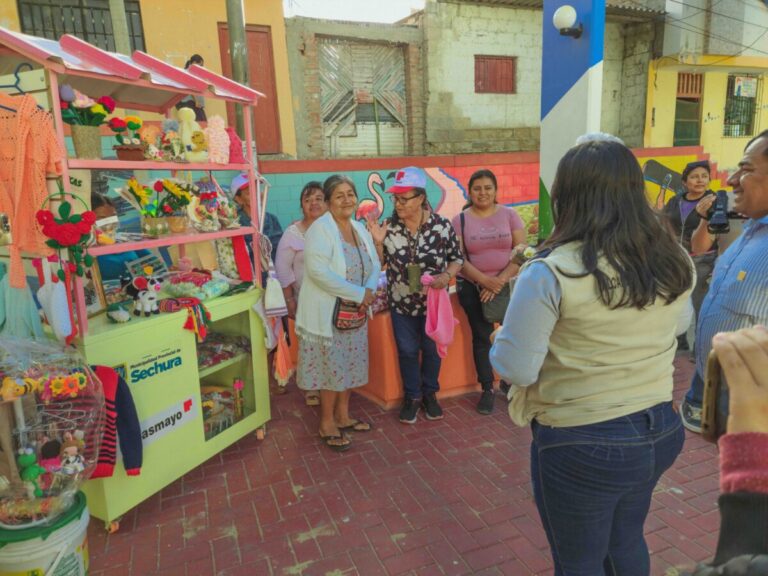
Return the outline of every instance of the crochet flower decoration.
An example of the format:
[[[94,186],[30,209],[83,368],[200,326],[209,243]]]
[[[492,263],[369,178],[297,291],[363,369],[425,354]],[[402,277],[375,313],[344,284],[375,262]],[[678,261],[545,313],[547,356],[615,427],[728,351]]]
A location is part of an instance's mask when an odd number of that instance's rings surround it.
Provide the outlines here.
[[[50,391],[53,396],[63,398],[65,397],[74,398],[78,396],[80,390],[84,389],[87,383],[87,379],[83,373],[75,373],[70,375],[56,377],[50,380]]]
[[[93,257],[86,251],[96,219],[95,213],[89,210],[79,214],[74,214],[71,203],[66,200],[62,200],[58,208],[56,216],[51,210],[45,209],[39,210],[36,214],[37,221],[42,229],[42,233],[48,238],[46,244],[57,251],[59,258],[63,263],[62,250],[66,249],[69,257],[70,267],[78,276],[83,276],[85,272],[85,267],[90,267],[93,263]],[[65,272],[61,268],[57,273],[62,282],[65,278]]]
[[[142,119],[136,116],[127,116],[123,118],[113,117],[108,124],[111,130],[116,134],[115,138],[120,145],[137,145],[142,143],[138,132],[141,128],[143,124]],[[129,137],[126,133],[125,137],[123,133],[129,131],[133,134]]]
[[[62,120],[70,125],[99,126],[105,123],[106,117],[114,111],[116,103],[111,97],[103,96],[95,100],[89,96],[80,92],[69,85],[65,84],[59,88],[60,105],[62,110]]]

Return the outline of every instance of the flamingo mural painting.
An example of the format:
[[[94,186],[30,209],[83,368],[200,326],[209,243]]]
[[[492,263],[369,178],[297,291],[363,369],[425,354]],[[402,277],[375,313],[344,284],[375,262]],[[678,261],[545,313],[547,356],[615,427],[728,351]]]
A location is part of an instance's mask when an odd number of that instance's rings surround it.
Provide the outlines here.
[[[372,214],[377,220],[384,214],[384,202],[382,194],[384,193],[384,181],[378,172],[371,172],[368,177],[367,182],[367,188],[368,192],[374,199],[365,198],[360,201],[356,214],[358,220],[365,220]],[[380,186],[380,190],[376,190],[376,186]]]

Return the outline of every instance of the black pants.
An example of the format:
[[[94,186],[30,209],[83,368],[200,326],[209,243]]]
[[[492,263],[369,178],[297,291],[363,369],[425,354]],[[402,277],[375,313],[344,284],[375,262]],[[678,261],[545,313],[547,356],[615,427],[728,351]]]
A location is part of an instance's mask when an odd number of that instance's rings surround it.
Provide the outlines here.
[[[479,290],[475,284],[460,278],[457,283],[457,290],[460,303],[468,318],[472,334],[472,340],[473,356],[478,379],[483,389],[492,389],[494,378],[493,370],[489,358],[489,354],[491,346],[490,337],[494,328],[493,324],[484,319]]]

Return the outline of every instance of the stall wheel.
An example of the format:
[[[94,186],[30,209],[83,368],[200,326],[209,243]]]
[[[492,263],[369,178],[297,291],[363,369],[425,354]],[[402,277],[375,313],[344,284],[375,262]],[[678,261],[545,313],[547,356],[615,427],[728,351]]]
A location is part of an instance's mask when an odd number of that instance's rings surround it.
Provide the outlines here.
[[[117,519],[110,522],[105,522],[105,530],[106,530],[108,534],[113,534],[117,532],[118,532],[120,525],[120,519]]]
[[[264,440],[266,436],[266,425],[263,426],[258,428],[257,428],[255,432],[257,440]]]

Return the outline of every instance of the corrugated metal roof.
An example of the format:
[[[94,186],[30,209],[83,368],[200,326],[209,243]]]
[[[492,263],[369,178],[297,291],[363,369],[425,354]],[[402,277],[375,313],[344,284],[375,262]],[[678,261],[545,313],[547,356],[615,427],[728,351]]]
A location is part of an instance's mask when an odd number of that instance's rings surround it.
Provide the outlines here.
[[[228,100],[254,105],[263,94],[204,68],[194,65],[187,70],[173,66],[143,52],[135,51],[131,56],[105,51],[74,36],[66,34],[57,41],[24,34],[0,27],[0,74],[10,72],[19,62],[31,60],[59,74],[62,82],[75,81],[79,90],[88,93],[111,96],[121,105],[138,109],[161,108],[173,103],[179,94],[215,95]]]

